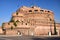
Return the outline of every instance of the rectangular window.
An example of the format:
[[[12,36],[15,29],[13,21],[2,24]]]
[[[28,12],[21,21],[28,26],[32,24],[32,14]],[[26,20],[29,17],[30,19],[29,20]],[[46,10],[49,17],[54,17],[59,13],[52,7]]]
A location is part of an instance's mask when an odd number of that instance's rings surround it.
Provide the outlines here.
[[[29,12],[32,12],[32,10],[29,10]]]
[[[41,14],[42,14],[44,10],[40,10]]]
[[[45,10],[39,10],[43,12]]]
[[[39,10],[35,10],[33,11],[37,11]]]

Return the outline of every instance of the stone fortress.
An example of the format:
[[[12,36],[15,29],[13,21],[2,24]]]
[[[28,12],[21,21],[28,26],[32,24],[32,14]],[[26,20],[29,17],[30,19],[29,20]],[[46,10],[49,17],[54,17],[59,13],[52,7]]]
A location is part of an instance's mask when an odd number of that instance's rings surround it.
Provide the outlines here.
[[[12,17],[10,21],[2,24],[2,28],[1,26],[0,31],[1,31],[0,34],[5,35],[32,35],[36,36],[45,35],[50,35],[48,34],[55,35],[60,35],[60,23],[56,23],[54,19],[54,13],[52,11],[45,9],[39,8],[41,7],[34,6],[30,7],[22,6],[22,7],[18,9],[15,13],[12,14]]]

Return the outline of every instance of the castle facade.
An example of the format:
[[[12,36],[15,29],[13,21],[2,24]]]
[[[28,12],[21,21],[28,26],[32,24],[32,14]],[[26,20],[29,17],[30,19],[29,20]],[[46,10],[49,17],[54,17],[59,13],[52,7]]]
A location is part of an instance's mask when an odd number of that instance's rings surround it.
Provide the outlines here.
[[[39,8],[41,7],[34,6],[30,7],[22,6],[22,7],[17,10],[17,11],[12,14],[12,17],[10,21],[2,24],[2,31],[4,32],[1,32],[5,35],[33,35],[37,36],[44,35],[50,35],[48,34],[55,35],[60,35],[60,23],[56,23],[54,19],[54,13],[52,11],[45,9]]]

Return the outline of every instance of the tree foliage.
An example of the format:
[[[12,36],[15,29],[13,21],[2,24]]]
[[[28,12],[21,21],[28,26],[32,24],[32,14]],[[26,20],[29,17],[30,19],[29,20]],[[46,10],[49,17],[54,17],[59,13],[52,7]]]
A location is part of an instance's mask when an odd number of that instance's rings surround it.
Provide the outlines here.
[[[15,21],[14,24],[15,28],[17,25]]]
[[[13,28],[13,26],[11,26],[11,31]]]
[[[11,18],[10,22],[14,22],[13,18],[12,20]]]

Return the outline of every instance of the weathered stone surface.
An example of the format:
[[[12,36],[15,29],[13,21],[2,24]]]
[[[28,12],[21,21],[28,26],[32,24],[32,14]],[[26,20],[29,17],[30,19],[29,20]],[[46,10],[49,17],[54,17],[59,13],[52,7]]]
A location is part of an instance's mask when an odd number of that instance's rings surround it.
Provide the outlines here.
[[[40,8],[35,6],[31,7],[28,7],[24,6],[20,8],[16,11],[16,12],[12,14],[12,17],[10,21],[11,22],[5,23],[4,22],[3,29],[5,28],[6,35],[14,35],[18,35],[20,32],[20,36],[21,34],[24,35],[38,35],[36,36],[43,35],[48,35],[48,31],[49,33],[51,31],[53,35],[55,31],[54,29],[54,26],[56,24],[56,28],[58,31],[59,29],[59,35],[60,33],[60,24],[58,24],[56,22],[54,25],[54,19],[54,15],[52,11]],[[18,33],[18,34],[17,34],[17,33]]]

